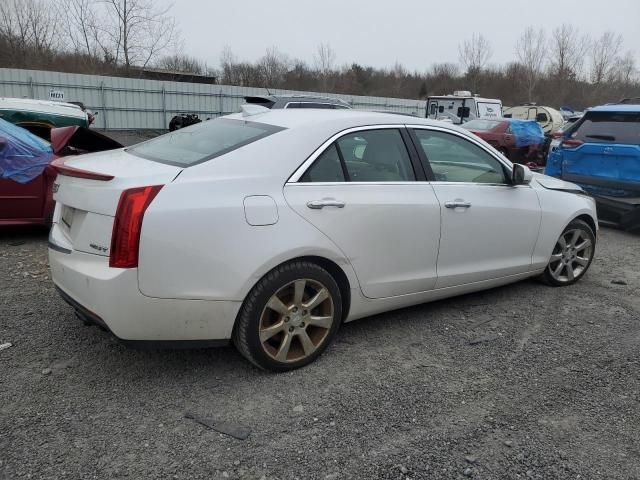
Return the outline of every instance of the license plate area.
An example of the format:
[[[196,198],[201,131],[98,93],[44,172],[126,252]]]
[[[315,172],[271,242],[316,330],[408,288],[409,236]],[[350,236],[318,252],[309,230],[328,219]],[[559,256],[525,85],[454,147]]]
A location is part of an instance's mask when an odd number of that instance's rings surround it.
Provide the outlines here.
[[[75,212],[75,208],[64,205],[61,212],[61,222],[68,230],[72,230],[71,229],[73,222]]]

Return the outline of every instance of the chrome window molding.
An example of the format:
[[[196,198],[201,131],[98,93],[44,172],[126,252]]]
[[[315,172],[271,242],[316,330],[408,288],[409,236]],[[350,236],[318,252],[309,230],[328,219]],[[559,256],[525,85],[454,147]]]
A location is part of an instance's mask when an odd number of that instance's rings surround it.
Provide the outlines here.
[[[477,140],[460,132],[444,127],[415,124],[382,124],[380,125],[373,125],[353,127],[339,132],[335,134],[327,140],[306,159],[294,172],[287,181],[286,184],[319,185],[362,184],[380,185],[403,184],[413,184],[420,183],[444,185],[444,184],[457,185],[503,186],[513,187],[513,185],[500,183],[449,182],[445,181],[427,181],[383,182],[300,182],[300,179],[306,171],[315,161],[333,142],[346,135],[361,131],[384,129],[401,129],[405,128],[438,131],[456,136],[472,143],[483,150],[502,165],[511,173],[513,165],[489,149]]]

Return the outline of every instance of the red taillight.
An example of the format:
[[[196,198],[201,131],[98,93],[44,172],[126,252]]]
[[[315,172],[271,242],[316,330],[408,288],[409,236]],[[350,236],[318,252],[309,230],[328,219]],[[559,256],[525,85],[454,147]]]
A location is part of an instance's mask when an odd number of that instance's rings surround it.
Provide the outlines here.
[[[563,130],[558,130],[554,132],[553,131],[552,136],[555,140],[556,139],[562,138],[564,133]]]
[[[59,174],[68,176],[73,177],[104,181],[108,181],[113,180],[114,176],[89,171],[68,166],[65,166],[65,162],[66,158],[58,158],[49,164],[55,169],[55,171]]]
[[[575,148],[585,143],[581,140],[575,139],[566,139],[561,143],[561,147],[566,148]]]
[[[144,214],[146,210],[163,186],[155,185],[128,189],[122,192],[117,209],[113,227],[109,265],[114,268],[134,268],[138,267],[139,246],[141,230]]]

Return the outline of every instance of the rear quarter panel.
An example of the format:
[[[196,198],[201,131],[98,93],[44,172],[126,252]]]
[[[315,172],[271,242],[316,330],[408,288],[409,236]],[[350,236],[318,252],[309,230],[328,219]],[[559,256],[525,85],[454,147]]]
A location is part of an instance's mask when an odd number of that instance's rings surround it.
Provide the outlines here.
[[[351,285],[358,285],[353,270],[338,248],[321,232],[304,220],[287,205],[281,189],[268,188],[271,182],[259,177],[242,177],[175,182],[163,188],[145,214],[141,238],[138,276],[140,292],[150,297],[217,300],[242,300],[259,279],[271,269],[288,260],[304,256],[321,256],[338,264],[346,273]],[[245,216],[244,199],[251,195],[260,195],[272,197],[277,207],[277,223],[270,225],[250,226]]]

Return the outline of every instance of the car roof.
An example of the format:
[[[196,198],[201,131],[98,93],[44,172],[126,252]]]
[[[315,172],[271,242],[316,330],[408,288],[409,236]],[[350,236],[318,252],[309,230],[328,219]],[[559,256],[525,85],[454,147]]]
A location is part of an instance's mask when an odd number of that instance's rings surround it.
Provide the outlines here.
[[[640,105],[636,104],[637,105],[631,104],[613,104],[611,105],[605,105],[592,108],[587,111],[592,112],[623,112],[640,113]]]
[[[251,115],[239,113],[226,116],[226,118],[269,124],[287,128],[293,128],[322,123],[339,124],[343,129],[361,126],[395,124],[400,125],[411,124],[444,127],[458,131],[465,131],[449,123],[399,114],[378,112],[350,109],[327,110],[323,109],[275,109]]]
[[[319,96],[303,95],[301,94],[297,95],[291,94],[293,95],[257,95],[245,96],[244,98],[247,102],[266,101],[271,101],[275,103],[276,101],[283,102],[305,101],[329,103],[348,106],[349,104],[343,100],[335,98]]]

